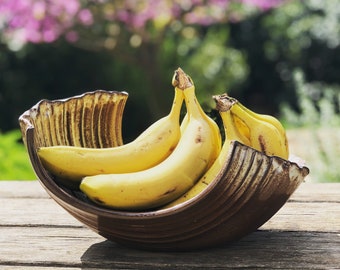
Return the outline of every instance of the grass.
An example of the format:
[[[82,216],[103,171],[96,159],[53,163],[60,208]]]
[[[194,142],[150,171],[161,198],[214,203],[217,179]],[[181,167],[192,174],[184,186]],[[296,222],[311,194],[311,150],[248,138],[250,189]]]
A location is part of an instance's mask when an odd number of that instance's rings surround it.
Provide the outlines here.
[[[340,164],[340,128],[327,128],[323,127],[314,129],[310,128],[302,128],[288,129],[287,133],[290,149],[290,153],[303,159],[306,165],[310,170],[310,174],[306,177],[306,181],[317,182],[340,182],[340,173],[338,169],[338,164]]]
[[[283,122],[289,127],[287,133],[291,153],[297,155],[306,161],[306,165],[310,168],[310,174],[307,178],[314,182],[340,182],[340,172],[337,165],[340,164],[340,90],[339,86],[332,86],[319,83],[306,83],[303,75],[301,71],[296,71],[294,77],[298,100],[298,113],[287,106],[282,107]]]
[[[4,133],[0,133],[0,180],[33,180],[37,178],[34,173],[29,160],[27,151],[26,151],[25,147],[21,141],[21,134],[20,130],[14,130]]]

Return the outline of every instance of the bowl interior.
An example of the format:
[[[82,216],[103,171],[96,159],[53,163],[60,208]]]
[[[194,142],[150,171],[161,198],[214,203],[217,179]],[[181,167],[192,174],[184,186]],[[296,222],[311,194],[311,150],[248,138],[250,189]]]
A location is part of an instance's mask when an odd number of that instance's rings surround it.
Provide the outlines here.
[[[122,125],[122,117],[128,94],[124,92],[108,91],[99,90],[92,92],[88,92],[81,95],[65,99],[53,100],[42,100],[20,116],[19,122],[23,135],[28,127],[34,127],[36,147],[60,145],[67,145],[98,148],[111,147],[120,145],[123,143],[121,131]]]

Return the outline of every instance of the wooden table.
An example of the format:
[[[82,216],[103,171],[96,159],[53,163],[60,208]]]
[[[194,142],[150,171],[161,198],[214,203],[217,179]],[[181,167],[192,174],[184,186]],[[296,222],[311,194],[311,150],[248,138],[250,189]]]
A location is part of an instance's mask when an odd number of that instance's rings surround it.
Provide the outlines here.
[[[77,221],[51,199],[37,181],[0,181],[0,269],[133,269],[287,269],[340,269],[340,184],[321,184],[303,183],[281,210],[257,231],[239,241],[224,247],[192,252],[171,252],[164,253],[135,250],[120,246],[101,237]]]

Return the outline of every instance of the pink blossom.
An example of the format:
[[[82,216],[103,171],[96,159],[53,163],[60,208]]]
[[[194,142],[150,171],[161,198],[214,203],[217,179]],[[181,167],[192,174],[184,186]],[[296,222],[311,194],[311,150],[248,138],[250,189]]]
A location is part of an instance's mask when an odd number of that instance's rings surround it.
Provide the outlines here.
[[[117,20],[135,29],[142,28],[150,21],[156,21],[159,17],[167,15],[174,19],[184,16],[184,22],[191,24],[209,25],[211,24],[224,22],[229,20],[230,4],[233,0],[173,0],[175,1],[165,0],[161,1],[157,0],[142,0],[138,1],[132,0],[125,0],[115,7],[114,15],[111,12],[111,20]],[[262,10],[273,8],[285,1],[283,0],[241,0],[240,2],[247,5],[252,5]]]
[[[278,6],[284,2],[286,0],[241,0],[243,3],[252,5],[257,7],[263,10],[266,10],[277,7]]]
[[[222,22],[226,20],[228,8],[229,6],[229,0],[210,0],[204,5],[200,5],[193,8],[192,11],[186,14],[185,19],[186,22],[191,24],[210,25],[214,23]]]
[[[2,0],[0,3],[0,18],[5,26],[5,35],[12,36],[16,36],[17,32],[23,33],[24,38],[29,42],[37,43],[40,42],[52,42],[56,40],[68,29],[74,26],[77,21],[76,17],[81,24],[88,25],[93,23],[92,13],[87,9],[82,9],[78,0],[53,0],[49,1],[45,0]]]
[[[93,18],[92,14],[89,9],[83,9],[79,11],[78,16],[79,21],[84,25],[89,25],[93,24]]]
[[[75,31],[70,31],[66,33],[65,36],[66,40],[71,43],[72,43],[76,42],[79,38],[79,36],[77,32]]]
[[[104,15],[99,23],[110,21],[120,22],[129,27],[131,31],[143,29],[151,22],[158,27],[162,27],[173,20],[180,20],[185,24],[190,24],[209,25],[233,20],[232,19],[231,3],[239,2],[245,5],[252,5],[262,10],[266,10],[276,7],[285,1],[283,0],[174,0],[117,0],[113,1],[107,0],[9,0],[0,0],[0,30],[5,39],[17,38],[24,41],[36,43],[41,42],[53,42],[64,34],[68,41],[74,42],[78,39],[78,35],[75,31],[75,26],[79,24],[88,27],[94,23],[94,18],[90,8],[95,5],[95,9]],[[88,3],[88,7],[82,6]]]

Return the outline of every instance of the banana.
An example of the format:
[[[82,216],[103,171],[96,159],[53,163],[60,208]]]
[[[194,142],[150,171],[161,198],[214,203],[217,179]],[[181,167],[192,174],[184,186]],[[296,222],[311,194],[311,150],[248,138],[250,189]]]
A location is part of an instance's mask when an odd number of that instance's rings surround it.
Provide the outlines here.
[[[191,188],[217,157],[221,149],[220,141],[221,141],[219,129],[216,122],[214,126],[200,106],[195,96],[195,88],[192,80],[179,67],[175,72],[173,79],[173,84],[177,89],[181,89],[183,92],[188,115],[188,121],[178,144],[175,149],[169,157],[159,164],[149,169],[139,172],[120,174],[110,174],[85,177],[80,184],[80,190],[86,194],[88,198],[98,204],[108,207],[127,210],[145,210],[161,206],[175,199]]]
[[[286,139],[286,132],[283,126],[280,121],[276,118],[270,115],[256,113],[253,111],[249,109],[241,103],[239,101],[239,106],[245,111],[254,117],[254,118],[258,118],[258,119],[269,123],[273,125],[277,128],[281,135],[282,137],[283,135]],[[286,142],[287,148],[288,146],[288,142]],[[248,129],[249,131],[249,128]],[[249,135],[249,132],[248,133]]]
[[[177,199],[162,207],[162,209],[170,208],[171,207],[187,201],[199,194],[206,189],[208,185],[212,182],[219,176],[227,161],[232,141],[238,141],[246,145],[250,144],[249,140],[239,132],[239,131],[236,127],[235,123],[230,111],[231,107],[235,104],[236,101],[228,98],[224,95],[217,95],[212,97],[216,103],[216,109],[218,110],[221,117],[225,134],[225,140],[221,149],[220,153],[218,157],[212,165],[193,187]]]
[[[248,137],[250,144],[249,146],[270,156],[276,156],[280,157],[284,159],[288,159],[289,154],[287,137],[284,128],[278,120],[271,116],[263,115],[255,113],[248,109],[235,99],[231,98],[235,103],[231,109],[231,113],[234,118],[240,120],[235,122],[240,132],[246,137]],[[245,130],[244,126],[249,127]]]
[[[187,112],[183,118],[182,123],[181,121],[180,131],[181,129],[181,133],[182,135],[184,131],[187,126],[189,118]]]
[[[150,126],[133,141],[127,144],[110,148],[89,148],[69,146],[60,146],[42,147],[38,149],[38,154],[42,162],[46,169],[59,178],[73,181],[73,183],[80,183],[82,177],[100,174],[134,172],[151,168],[166,159],[175,148],[180,138],[181,134],[179,120],[181,108],[184,98],[182,90],[175,89],[174,99],[170,113],[157,121]]]

